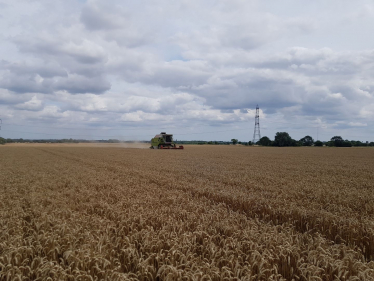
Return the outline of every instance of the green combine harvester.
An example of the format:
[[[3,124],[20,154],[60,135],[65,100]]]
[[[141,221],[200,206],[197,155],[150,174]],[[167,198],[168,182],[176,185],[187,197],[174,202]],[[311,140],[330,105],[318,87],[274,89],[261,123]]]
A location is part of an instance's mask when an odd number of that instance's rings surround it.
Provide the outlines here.
[[[160,132],[162,133],[155,136],[155,137],[151,139],[151,149],[184,149],[184,147],[182,146],[177,147],[175,143],[173,141],[173,135],[171,134],[167,134],[164,132]]]

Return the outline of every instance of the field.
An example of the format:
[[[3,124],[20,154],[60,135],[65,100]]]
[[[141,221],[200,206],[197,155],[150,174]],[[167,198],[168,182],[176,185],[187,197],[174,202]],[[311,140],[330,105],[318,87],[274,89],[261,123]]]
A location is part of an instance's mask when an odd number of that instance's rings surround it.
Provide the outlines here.
[[[117,145],[5,145],[0,148],[0,280],[319,280],[374,280],[374,148],[273,148],[226,146],[188,146],[182,151],[166,151],[124,147]]]

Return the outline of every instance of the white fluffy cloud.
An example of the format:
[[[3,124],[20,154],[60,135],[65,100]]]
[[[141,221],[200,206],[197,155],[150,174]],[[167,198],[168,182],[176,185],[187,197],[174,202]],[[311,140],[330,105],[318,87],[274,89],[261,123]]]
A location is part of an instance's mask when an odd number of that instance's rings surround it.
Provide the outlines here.
[[[370,121],[374,106],[374,49],[366,49],[371,43],[370,28],[374,23],[373,17],[374,5],[370,2],[315,1],[302,4],[295,0],[279,4],[256,0],[246,1],[156,1],[64,1],[15,1],[2,0],[0,14],[0,55],[0,116],[10,137],[73,137],[79,133],[87,133],[87,138],[106,138],[110,133],[107,128],[117,128],[120,137],[131,138],[125,130],[137,130],[137,134],[147,139],[160,128],[170,128],[175,134],[192,133],[184,139],[229,139],[233,137],[245,140],[251,140],[255,105],[260,104],[262,133],[272,138],[276,131],[288,131],[295,139],[309,134],[327,141],[332,135],[341,134],[344,138],[371,139],[374,131]],[[26,123],[39,129],[31,134],[16,127]],[[93,127],[97,129],[94,135],[88,133]]]

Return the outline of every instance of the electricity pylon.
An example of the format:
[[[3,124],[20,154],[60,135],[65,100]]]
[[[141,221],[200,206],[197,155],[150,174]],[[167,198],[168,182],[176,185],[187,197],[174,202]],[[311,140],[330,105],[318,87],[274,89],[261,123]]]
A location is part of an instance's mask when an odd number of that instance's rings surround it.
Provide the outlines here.
[[[259,118],[259,107],[257,104],[256,108],[255,123],[255,125],[253,137],[253,142],[252,140],[253,144],[254,144],[261,139],[260,129]]]

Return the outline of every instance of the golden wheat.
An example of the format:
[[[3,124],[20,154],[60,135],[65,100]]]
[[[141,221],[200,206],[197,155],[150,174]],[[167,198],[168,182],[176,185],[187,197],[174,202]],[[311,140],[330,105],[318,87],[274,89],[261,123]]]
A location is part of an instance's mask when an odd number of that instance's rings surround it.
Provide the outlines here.
[[[0,204],[0,280],[318,280],[374,280],[374,166],[372,149],[338,148],[276,148],[205,146],[191,146],[183,151],[165,151],[111,147],[88,147],[35,145],[22,147],[5,146],[0,148],[1,181]]]

